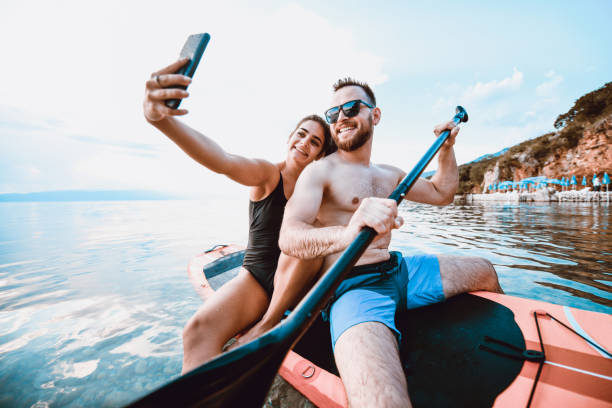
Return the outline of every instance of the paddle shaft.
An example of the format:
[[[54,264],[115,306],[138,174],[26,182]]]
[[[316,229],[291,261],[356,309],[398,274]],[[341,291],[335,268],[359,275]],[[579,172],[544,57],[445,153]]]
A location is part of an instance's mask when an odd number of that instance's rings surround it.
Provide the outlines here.
[[[292,347],[301,338],[324,305],[329,301],[338,285],[356,263],[376,236],[376,231],[370,227],[364,227],[353,241],[331,267],[298,305],[287,319],[287,325],[292,326],[290,340]],[[442,133],[415,166],[404,178],[389,197],[399,204],[447,139],[451,132],[447,130]],[[463,121],[467,121],[467,114],[463,108],[457,106],[457,112],[452,121],[457,125]]]
[[[448,138],[451,132],[447,130],[442,133],[415,166],[410,173],[408,173],[388,198],[396,201],[398,205],[402,202],[405,196],[412,187],[427,166]],[[336,262],[332,268],[340,268],[349,264],[353,257],[355,257],[352,267],[357,261],[367,247],[377,235],[375,230],[370,227],[364,227],[360,232],[356,239],[352,242],[339,259],[346,258],[344,262],[346,265],[336,265],[340,262]],[[460,118],[455,117],[454,122],[456,125],[460,122]]]
[[[308,293],[289,316],[273,329],[253,341],[221,355],[134,402],[130,407],[156,407],[160,405],[221,407],[228,406],[261,407],[271,383],[288,351],[294,346],[308,329],[321,310],[330,299],[341,281],[349,272],[377,234],[372,228],[367,227],[362,229],[358,235],[334,264]],[[399,204],[440,148],[450,135],[450,131],[444,131],[415,167],[394,190],[390,197]],[[467,114],[463,108],[459,107],[453,121],[457,124],[462,121],[467,121]]]

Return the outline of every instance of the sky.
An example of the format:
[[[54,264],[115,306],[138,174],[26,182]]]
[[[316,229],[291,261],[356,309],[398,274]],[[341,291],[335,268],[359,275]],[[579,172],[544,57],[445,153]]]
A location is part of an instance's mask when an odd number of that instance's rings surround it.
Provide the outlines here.
[[[568,110],[576,99],[612,80],[612,24],[612,1],[425,2],[315,1],[100,1],[24,1],[0,2],[0,48],[2,52],[0,91],[0,194],[75,189],[98,190],[141,189],[199,196],[213,194],[243,194],[247,190],[195,163],[165,136],[143,120],[142,104],[145,84],[151,73],[175,61],[189,33],[208,32],[212,38],[189,89],[191,96],[181,105],[191,112],[180,120],[214,139],[228,152],[280,162],[287,152],[286,140],[300,118],[312,113],[322,114],[329,106],[334,81],[347,75],[372,84],[383,118],[374,133],[373,162],[388,163],[409,171],[433,142],[433,125],[452,118],[456,104],[466,107],[471,121],[463,126],[454,150],[459,164],[553,130],[554,118]],[[436,169],[435,158],[428,170]]]

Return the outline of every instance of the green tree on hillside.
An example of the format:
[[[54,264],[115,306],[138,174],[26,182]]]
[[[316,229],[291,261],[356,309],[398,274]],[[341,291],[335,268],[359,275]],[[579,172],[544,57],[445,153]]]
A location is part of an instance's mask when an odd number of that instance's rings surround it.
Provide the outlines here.
[[[562,129],[573,123],[587,122],[607,112],[603,111],[612,110],[612,81],[602,87],[579,98],[568,112],[558,116],[554,123],[555,129]]]

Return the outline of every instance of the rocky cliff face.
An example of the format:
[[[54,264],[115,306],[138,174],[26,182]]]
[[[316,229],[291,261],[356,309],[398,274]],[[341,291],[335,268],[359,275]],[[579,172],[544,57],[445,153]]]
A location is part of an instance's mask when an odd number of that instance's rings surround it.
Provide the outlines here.
[[[586,175],[589,180],[595,172],[599,173],[600,179],[604,171],[612,174],[612,115],[600,120],[591,126],[584,130],[583,136],[579,143],[575,148],[560,152],[547,160],[542,169],[544,175],[554,176],[576,174],[576,177]]]
[[[574,174],[580,183],[584,175],[590,181],[594,173],[598,174],[601,179],[603,172],[612,173],[612,114],[585,128],[577,146],[573,148],[559,147],[539,160],[528,150],[511,154],[503,160],[498,160],[493,167],[487,170],[480,185],[472,187],[471,192],[482,192],[489,185],[495,182],[507,180],[518,181],[526,177],[539,176],[545,176],[549,178],[569,177]],[[562,135],[558,132],[551,135],[545,135],[544,143],[548,143]],[[500,177],[500,164],[505,167],[504,175],[513,175],[510,177]]]
[[[460,180],[459,193],[483,193],[491,183],[508,180],[518,181],[526,177],[541,176],[558,179],[575,175],[579,184],[585,175],[589,183],[596,172],[601,179],[604,171],[612,176],[612,82],[580,98],[568,112],[559,116],[555,124],[557,131],[527,141],[512,147],[501,156],[465,165],[459,166]]]

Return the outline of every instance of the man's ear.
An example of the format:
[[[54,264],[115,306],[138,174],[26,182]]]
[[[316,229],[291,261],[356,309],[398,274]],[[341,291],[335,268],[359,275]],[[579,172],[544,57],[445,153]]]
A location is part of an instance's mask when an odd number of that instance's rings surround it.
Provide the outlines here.
[[[373,119],[373,124],[376,125],[380,122],[381,116],[381,111],[379,107],[375,107],[372,111]]]

